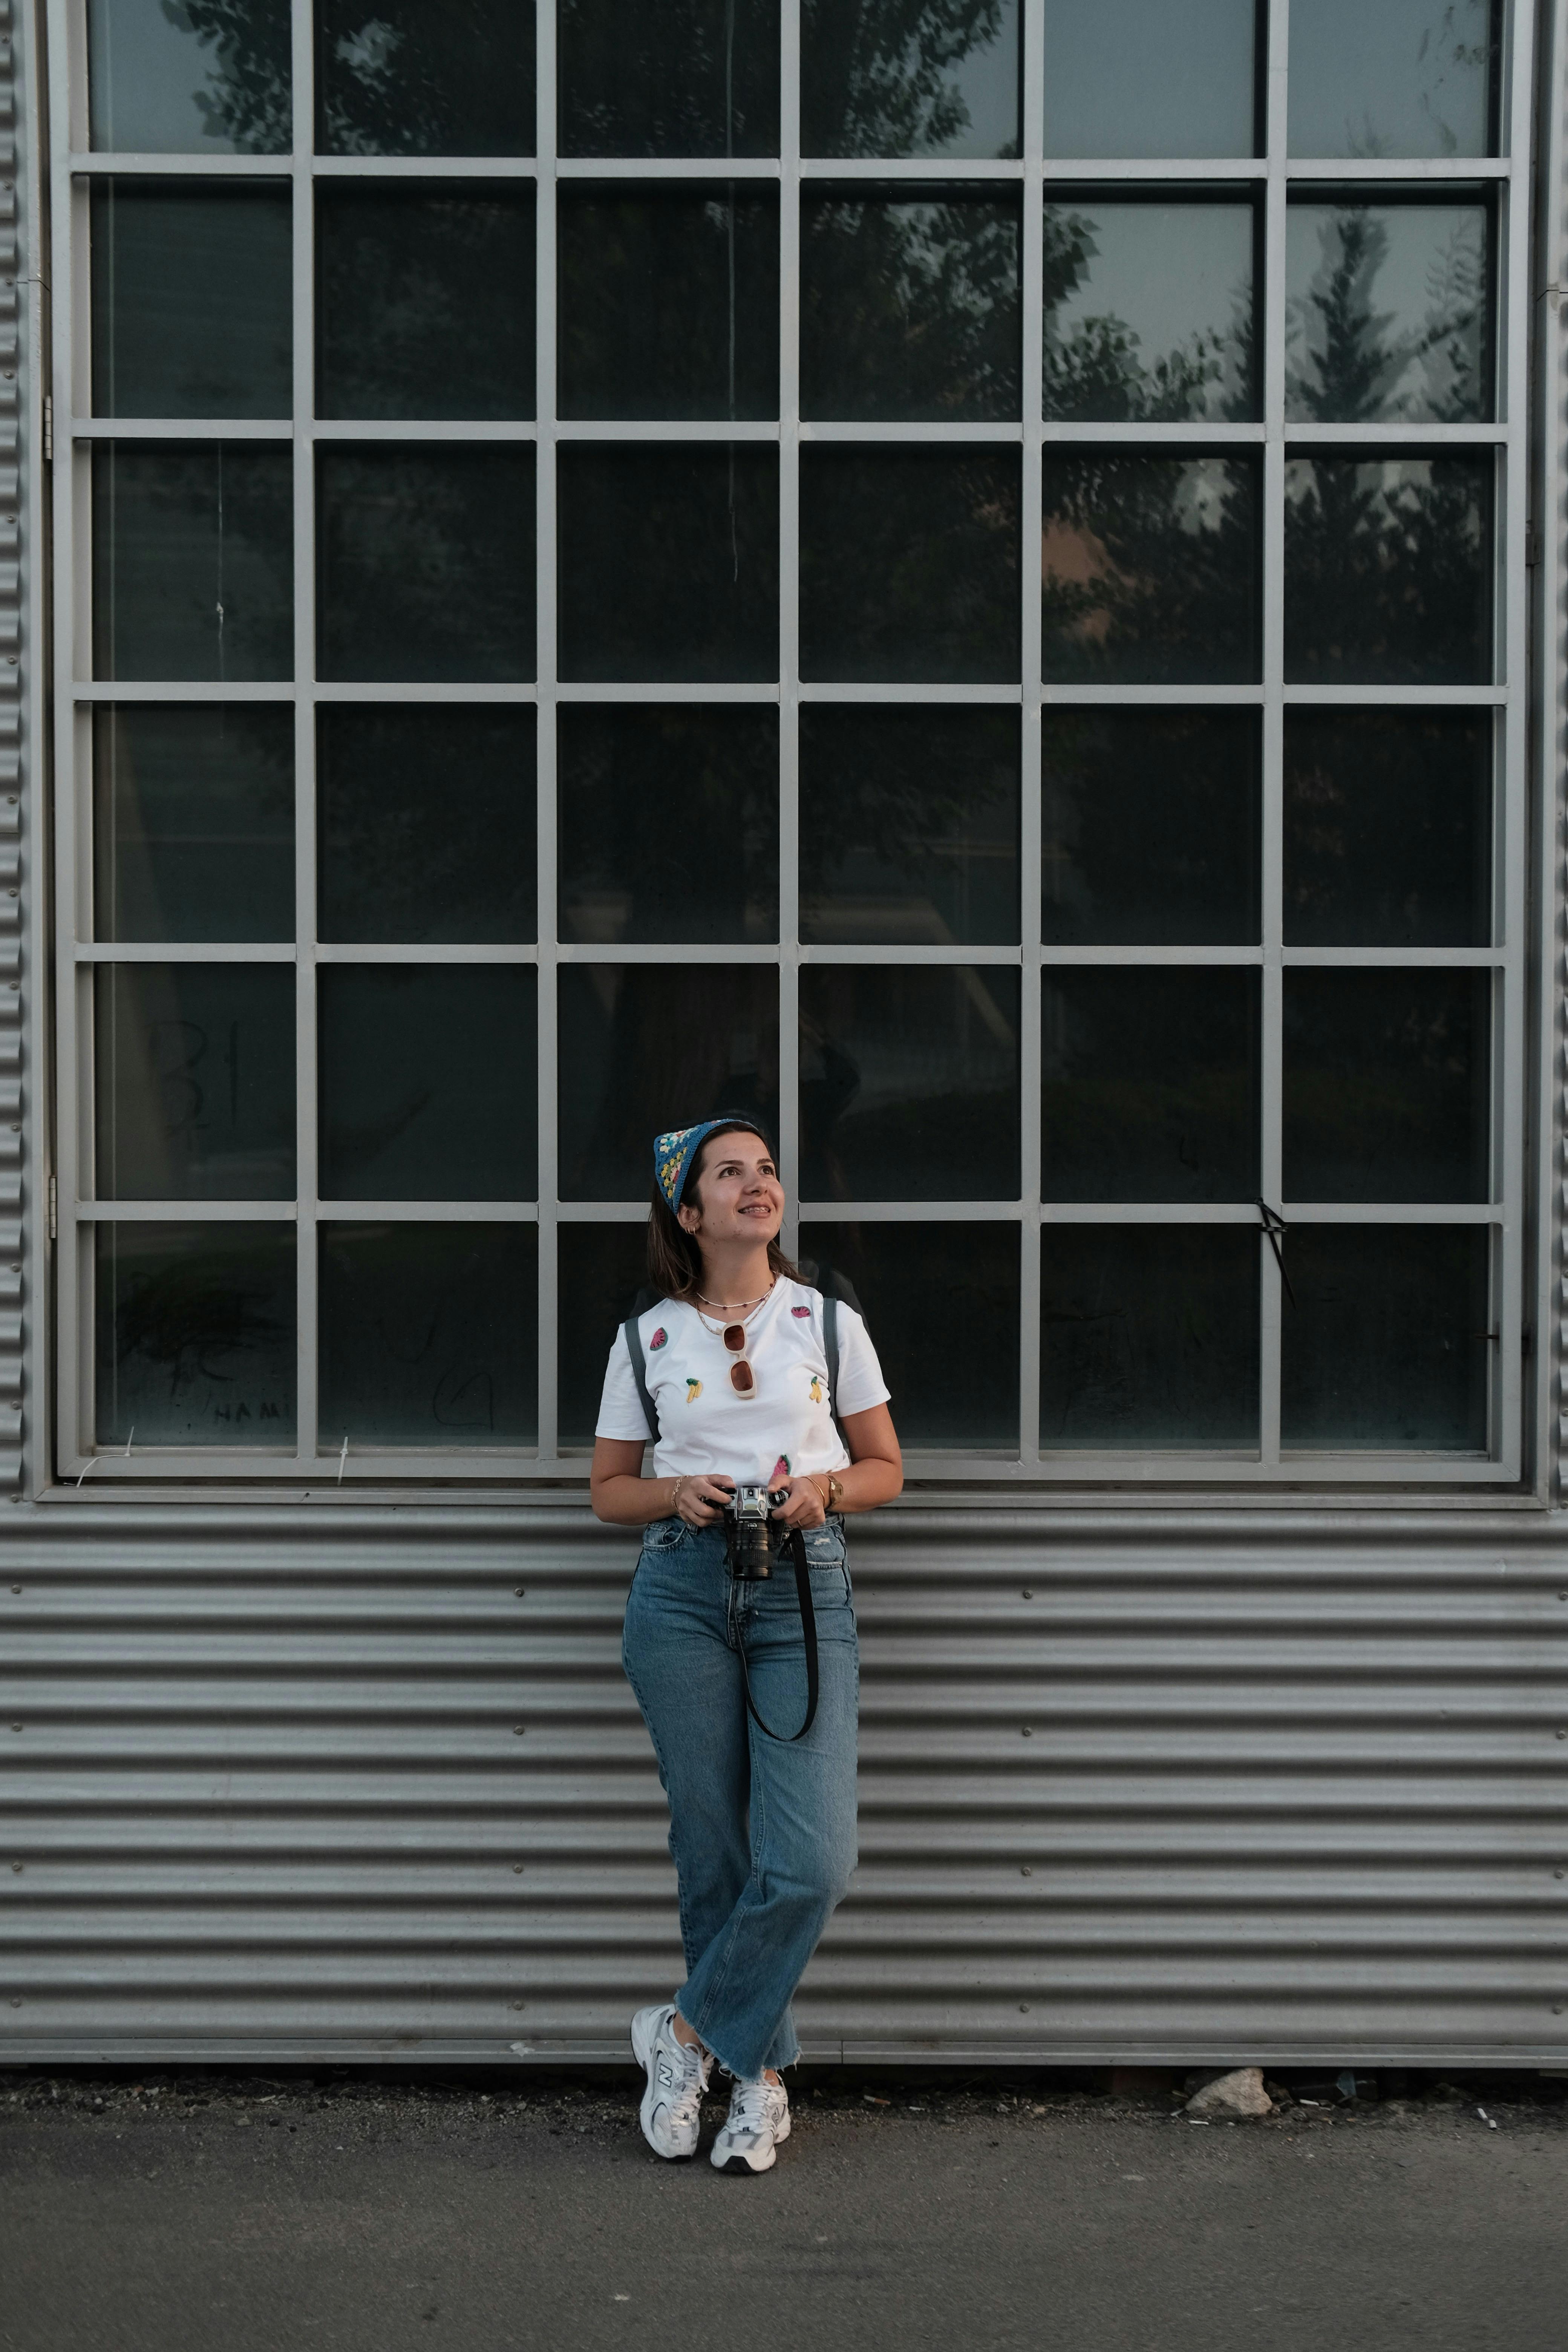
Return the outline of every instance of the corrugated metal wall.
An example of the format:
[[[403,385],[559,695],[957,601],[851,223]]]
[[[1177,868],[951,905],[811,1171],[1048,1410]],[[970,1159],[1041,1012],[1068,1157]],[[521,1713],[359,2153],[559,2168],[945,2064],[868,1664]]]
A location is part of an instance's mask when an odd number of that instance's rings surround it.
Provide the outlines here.
[[[865,1656],[860,1874],[803,1989],[802,2039],[816,2057],[1553,2062],[1568,2059],[1568,1566],[1549,1520],[1266,1523],[1251,1516],[1056,1519],[911,1506],[854,1534]],[[622,2057],[631,2007],[673,1989],[679,1959],[661,1791],[618,1658],[619,1615],[636,1548],[574,1510],[321,1517],[304,1510],[171,1518],[90,1510],[34,1513],[7,1548],[0,1650],[0,2035],[12,2056]]]

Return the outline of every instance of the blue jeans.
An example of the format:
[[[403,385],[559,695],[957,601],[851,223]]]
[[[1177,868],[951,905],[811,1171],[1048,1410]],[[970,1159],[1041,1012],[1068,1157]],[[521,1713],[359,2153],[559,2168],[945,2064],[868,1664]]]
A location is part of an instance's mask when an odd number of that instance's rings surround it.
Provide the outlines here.
[[[790,2006],[797,1983],[856,1864],[856,1786],[858,1661],[856,1622],[841,1522],[805,1532],[820,1662],[819,1704],[811,1731],[792,1744],[806,1703],[805,1652],[793,1564],[786,1550],[768,1581],[737,1581],[726,1569],[722,1527],[695,1529],[675,1517],[648,1526],[626,1607],[622,1659],[651,1738],[670,1809],[669,1849],[677,1869],[687,1979],[676,2000],[679,2012],[726,2069],[743,2081],[794,2063],[799,2053]],[[747,1715],[742,1671],[742,1644],[755,1705],[779,1738],[766,1737]]]

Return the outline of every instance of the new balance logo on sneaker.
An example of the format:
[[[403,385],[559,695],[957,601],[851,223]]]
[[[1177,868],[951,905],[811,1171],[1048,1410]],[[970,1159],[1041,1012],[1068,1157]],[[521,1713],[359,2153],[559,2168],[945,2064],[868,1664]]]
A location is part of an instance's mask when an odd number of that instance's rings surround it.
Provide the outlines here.
[[[647,2007],[635,2014],[630,2030],[634,2056],[648,2076],[640,2108],[641,2128],[650,2147],[659,2157],[676,2161],[694,2157],[698,2147],[701,2099],[708,2084],[712,2060],[701,2047],[680,2042],[674,2033],[674,2003]]]

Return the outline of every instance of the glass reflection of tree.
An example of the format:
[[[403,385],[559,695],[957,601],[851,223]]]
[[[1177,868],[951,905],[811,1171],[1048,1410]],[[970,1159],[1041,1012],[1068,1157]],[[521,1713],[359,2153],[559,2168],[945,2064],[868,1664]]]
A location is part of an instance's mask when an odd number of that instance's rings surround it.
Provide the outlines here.
[[[1043,358],[1044,413],[1048,418],[1115,422],[1174,422],[1205,418],[1247,419],[1254,414],[1252,292],[1249,282],[1237,285],[1232,296],[1232,322],[1225,333],[1200,328],[1171,350],[1146,360],[1138,331],[1112,311],[1082,319],[1064,336],[1050,331],[1053,315],[1084,283],[1100,251],[1091,219],[1059,205],[1047,205],[1044,220],[1044,300],[1047,331]]]
[[[1254,467],[1243,458],[1173,457],[1102,448],[1067,457],[1048,453],[1044,468],[1043,608],[1045,673],[1048,678],[1167,681],[1246,680],[1257,675],[1257,487]]]
[[[979,200],[922,203],[910,196],[810,200],[804,208],[803,331],[808,413],[840,420],[1005,420],[1019,415],[1019,219],[1014,205]]]
[[[960,68],[997,41],[1005,23],[1002,0],[802,0],[802,135],[810,152],[825,156],[931,154],[942,152],[970,125],[970,113],[956,78]],[[1003,155],[1017,154],[1016,139],[997,150]]]
[[[1490,460],[1479,453],[1378,459],[1347,455],[1293,460],[1288,470],[1287,635],[1290,674],[1402,681],[1474,682],[1490,675],[1484,539],[1490,525]],[[1366,209],[1348,208],[1324,226],[1322,260],[1305,305],[1312,340],[1292,379],[1292,396],[1314,419],[1355,424],[1401,414],[1394,387],[1415,362],[1426,368],[1433,422],[1467,421],[1479,415],[1484,259],[1475,241],[1458,231],[1431,278],[1428,312],[1419,330],[1395,336],[1393,314],[1373,308],[1375,282],[1388,248],[1386,230]]]
[[[589,155],[760,156],[778,152],[779,0],[666,0],[630,8],[613,0],[559,0],[561,131],[563,152]]]
[[[238,152],[276,152],[288,151],[292,143],[289,10],[286,5],[257,5],[257,0],[162,0],[163,12],[170,23],[212,48],[211,89],[195,93],[208,137],[231,140]]]

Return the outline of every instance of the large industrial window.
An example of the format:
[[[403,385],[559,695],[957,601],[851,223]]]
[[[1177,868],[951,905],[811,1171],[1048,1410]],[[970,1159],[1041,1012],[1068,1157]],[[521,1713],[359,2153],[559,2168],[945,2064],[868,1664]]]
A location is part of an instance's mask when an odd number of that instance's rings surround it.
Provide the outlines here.
[[[1479,1],[1083,0],[56,0],[69,85],[54,162],[61,1444],[66,1476],[458,1482],[583,1475],[606,1345],[638,1284],[652,1132],[729,1107],[776,1121],[799,1251],[853,1277],[885,1360],[915,1475],[1037,1483],[1509,1479],[1520,1469],[1528,23]]]

